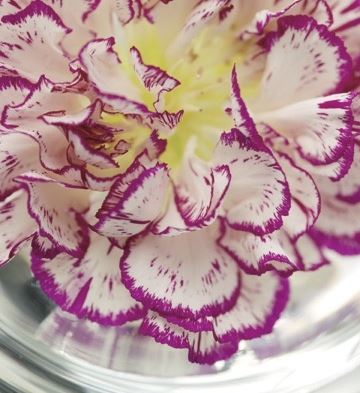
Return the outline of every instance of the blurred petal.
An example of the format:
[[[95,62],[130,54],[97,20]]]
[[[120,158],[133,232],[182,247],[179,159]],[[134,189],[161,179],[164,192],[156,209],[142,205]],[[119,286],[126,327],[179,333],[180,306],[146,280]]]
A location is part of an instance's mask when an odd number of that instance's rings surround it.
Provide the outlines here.
[[[61,49],[60,44],[66,34],[69,34],[71,30],[67,27],[53,9],[41,1],[35,0],[29,4],[29,6],[15,14],[3,16],[1,20],[0,29],[1,40],[0,47],[0,65],[1,65],[11,70],[15,70],[23,76],[32,81],[37,81],[42,74],[46,74],[51,79],[58,82],[62,82],[73,79],[68,68],[68,61]]]
[[[0,237],[1,241],[0,258],[0,267],[10,260],[14,256],[18,253],[26,241],[30,239],[36,230],[36,223],[28,214],[26,202],[26,194],[21,190],[19,190],[0,203]]]

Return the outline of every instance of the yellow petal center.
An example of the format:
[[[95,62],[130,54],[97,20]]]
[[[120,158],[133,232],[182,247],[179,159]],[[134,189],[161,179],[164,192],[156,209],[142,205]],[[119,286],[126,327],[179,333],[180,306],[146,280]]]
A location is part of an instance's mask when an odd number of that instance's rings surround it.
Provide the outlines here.
[[[158,66],[181,83],[180,85],[170,92],[163,94],[163,110],[170,112],[177,112],[184,109],[184,114],[180,122],[170,135],[160,135],[167,138],[167,149],[159,158],[175,170],[181,164],[186,148],[191,140],[195,145],[195,155],[206,161],[211,159],[212,152],[222,132],[232,127],[232,120],[225,110],[230,106],[230,75],[234,64],[242,64],[248,47],[239,41],[230,30],[218,34],[211,25],[202,30],[175,59],[169,55],[167,49],[163,46],[161,38],[155,24],[143,21],[136,23],[131,23],[122,29],[121,38],[117,37],[117,45],[116,49],[121,60],[123,69],[132,83],[137,87],[141,101],[150,109],[154,110],[153,105],[156,98],[144,87],[135,72],[130,53],[130,49],[133,45],[140,51],[144,64]],[[120,136],[133,145],[132,149],[123,157],[118,158],[121,167],[127,166],[135,156],[137,149],[149,136],[152,130],[147,129],[134,121],[126,120],[120,115],[105,115],[104,120],[109,123],[114,124],[121,120],[125,121],[126,130]],[[247,86],[242,86],[242,92],[243,96],[251,95],[255,87],[250,82]]]

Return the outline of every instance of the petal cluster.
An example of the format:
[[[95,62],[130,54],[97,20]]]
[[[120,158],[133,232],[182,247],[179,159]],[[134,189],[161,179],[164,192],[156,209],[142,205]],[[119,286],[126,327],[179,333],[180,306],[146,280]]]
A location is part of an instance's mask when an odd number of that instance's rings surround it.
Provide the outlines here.
[[[4,265],[25,246],[31,246],[31,268],[43,291],[64,310],[104,325],[118,325],[139,319],[139,331],[161,343],[188,350],[190,361],[210,364],[230,357],[237,351],[239,342],[270,333],[290,298],[288,277],[296,271],[311,271],[328,263],[323,251],[329,248],[346,255],[360,254],[360,225],[354,217],[360,208],[360,2],[352,0],[265,0],[186,0],[85,0],[57,2],[46,0],[3,0],[0,5],[0,223],[0,266]]]

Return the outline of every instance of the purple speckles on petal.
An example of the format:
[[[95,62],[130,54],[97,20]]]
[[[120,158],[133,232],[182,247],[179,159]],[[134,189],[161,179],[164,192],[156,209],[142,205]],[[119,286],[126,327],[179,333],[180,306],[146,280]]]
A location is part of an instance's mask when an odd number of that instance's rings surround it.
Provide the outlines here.
[[[142,306],[133,299],[122,284],[118,264],[119,259],[122,254],[122,250],[111,245],[109,240],[92,232],[89,246],[82,257],[74,258],[64,252],[57,255],[51,260],[42,258],[32,253],[32,269],[44,292],[64,310],[74,314],[81,318],[87,318],[105,325],[119,325],[142,317],[144,313]]]
[[[249,1],[221,0],[63,0],[0,0],[0,267],[7,263],[23,247],[31,247],[31,269],[42,290],[61,310],[102,325],[117,326],[137,319],[140,333],[151,337],[156,341],[187,352],[189,361],[204,364],[225,360],[237,352],[239,342],[271,333],[289,299],[289,277],[299,271],[307,275],[327,264],[327,248],[346,255],[360,254],[360,205],[360,71],[359,38],[360,2],[352,0],[289,0]]]
[[[232,307],[237,298],[239,287],[237,265],[226,253],[217,246],[213,238],[216,234],[214,227],[178,236],[172,238],[155,236],[149,234],[141,236],[128,246],[121,260],[120,264],[123,280],[133,297],[145,304],[146,306],[167,314],[191,318],[210,316],[216,316]],[[145,265],[148,275],[142,274]],[[213,267],[216,259],[219,265],[217,268]],[[195,266],[193,261],[197,261]]]

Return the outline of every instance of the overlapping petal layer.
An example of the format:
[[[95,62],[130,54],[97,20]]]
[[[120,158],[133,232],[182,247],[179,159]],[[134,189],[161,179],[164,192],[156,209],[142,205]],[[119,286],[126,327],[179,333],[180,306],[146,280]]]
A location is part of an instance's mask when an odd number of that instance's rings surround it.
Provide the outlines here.
[[[327,247],[343,254],[360,254],[360,226],[354,217],[360,210],[359,157],[360,129],[360,54],[359,43],[360,3],[352,0],[268,0],[264,1],[196,0],[80,0],[75,3],[63,1],[18,0],[0,2],[0,239],[0,266],[4,265],[26,244],[32,248],[32,270],[43,291],[65,311],[105,325],[118,325],[139,319],[140,332],[172,347],[188,349],[190,361],[211,364],[235,354],[240,340],[252,339],[271,332],[289,298],[289,276],[297,271],[310,272],[328,263],[324,252]]]

